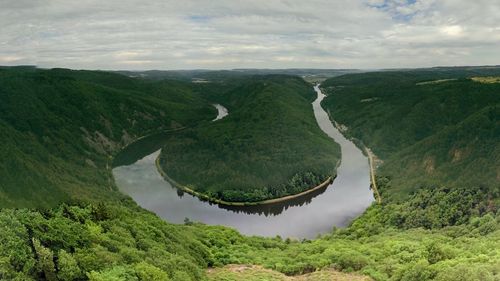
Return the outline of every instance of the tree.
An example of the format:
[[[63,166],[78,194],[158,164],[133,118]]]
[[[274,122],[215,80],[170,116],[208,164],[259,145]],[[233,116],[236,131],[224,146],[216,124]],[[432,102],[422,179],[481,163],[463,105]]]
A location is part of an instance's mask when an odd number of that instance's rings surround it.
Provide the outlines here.
[[[115,266],[115,267],[105,270],[99,272],[95,271],[91,271],[91,272],[87,274],[89,281],[121,281],[125,280],[130,281],[138,281],[138,279],[135,275],[133,270],[129,268],[122,266]]]
[[[32,237],[32,241],[37,257],[37,266],[38,270],[44,274],[47,281],[57,281],[56,273],[55,272],[55,267],[53,259],[53,254],[51,250],[43,246],[38,239]]]
[[[60,250],[58,256],[58,271],[57,275],[60,280],[68,281],[76,279],[79,277],[81,277],[82,273],[76,261],[71,254],[70,254],[63,250]]]
[[[491,281],[496,280],[492,274],[493,270],[482,265],[468,264],[460,264],[456,266],[443,271],[438,274],[435,280],[440,281],[465,281],[472,280]]]
[[[170,280],[167,273],[156,267],[146,262],[141,262],[135,265],[135,271],[140,281],[166,281]]]

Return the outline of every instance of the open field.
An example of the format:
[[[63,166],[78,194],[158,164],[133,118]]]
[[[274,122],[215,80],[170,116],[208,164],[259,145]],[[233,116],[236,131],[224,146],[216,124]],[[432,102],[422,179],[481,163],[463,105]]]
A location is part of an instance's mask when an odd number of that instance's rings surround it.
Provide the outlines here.
[[[500,83],[500,77],[496,76],[498,77],[472,77],[471,79],[474,81],[482,83]]]

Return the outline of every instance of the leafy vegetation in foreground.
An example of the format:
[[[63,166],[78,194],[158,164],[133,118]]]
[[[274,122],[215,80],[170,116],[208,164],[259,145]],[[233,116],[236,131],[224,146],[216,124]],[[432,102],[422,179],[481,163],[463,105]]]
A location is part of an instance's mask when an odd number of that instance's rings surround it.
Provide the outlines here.
[[[116,190],[109,167],[111,156],[138,137],[154,132],[193,125],[202,120],[211,120],[216,113],[212,106],[197,95],[189,83],[173,81],[149,82],[104,72],[86,71],[74,71],[62,69],[45,70],[17,68],[0,69],[0,156],[0,207],[10,207],[53,206],[61,202],[77,198],[110,199],[122,196]]]
[[[383,198],[399,200],[405,199],[418,188],[427,188],[445,186],[449,188],[460,187],[485,193],[485,200],[498,205],[500,185],[500,87],[498,83],[482,83],[466,78],[480,74],[488,76],[499,73],[500,68],[473,70],[444,70],[396,71],[348,75],[327,80],[323,85],[329,95],[324,104],[336,121],[349,127],[345,134],[360,140],[374,151],[385,163],[377,170],[387,183],[380,191]]]
[[[226,251],[228,262],[255,263],[289,274],[298,274],[312,271],[318,268],[330,267],[347,272],[356,271],[369,276],[376,280],[498,280],[500,272],[500,254],[498,250],[500,245],[499,220],[490,215],[474,219],[469,224],[434,230],[414,229],[401,231],[378,223],[377,216],[384,215],[377,205],[371,209],[348,229],[335,231],[331,234],[315,240],[298,242],[275,239],[273,243],[268,241],[245,252],[246,245],[233,245]]]
[[[164,222],[156,216],[137,207],[131,202],[124,201],[120,205],[63,205],[53,210],[38,211],[3,209],[0,214],[0,280],[177,280],[182,281],[206,280],[205,268],[232,264],[254,264],[289,275],[300,275],[322,270],[311,276],[322,276],[331,268],[338,271],[351,272],[355,271],[377,280],[438,280],[442,281],[473,280],[500,280],[500,219],[491,214],[474,218],[462,225],[430,230],[419,228],[402,230],[383,224],[383,218],[387,213],[382,206],[373,206],[349,228],[335,230],[330,234],[314,240],[301,241],[277,238],[246,237],[231,229],[197,224],[175,225]],[[213,280],[236,280],[257,274],[267,277],[271,280],[279,280],[284,276],[274,272],[265,271],[251,272],[225,272],[217,269],[208,276]],[[332,271],[328,276],[337,276]]]
[[[209,249],[204,243],[201,237],[187,227],[168,224],[153,215],[135,207],[133,203],[121,202],[130,208],[124,207],[99,205],[75,206],[63,205],[57,209],[43,212],[23,210],[4,210],[0,213],[1,249],[0,280],[180,280],[202,280],[203,268],[214,262]]]
[[[161,166],[168,175],[180,184],[214,198],[229,201],[251,202],[281,197],[302,192],[323,182],[335,173],[335,169],[340,157],[339,147],[321,131],[315,120],[311,105],[316,96],[311,86],[299,78],[284,76],[269,76],[249,78],[220,98],[229,109],[230,114],[222,120],[179,133],[169,139],[162,151],[160,162]]]

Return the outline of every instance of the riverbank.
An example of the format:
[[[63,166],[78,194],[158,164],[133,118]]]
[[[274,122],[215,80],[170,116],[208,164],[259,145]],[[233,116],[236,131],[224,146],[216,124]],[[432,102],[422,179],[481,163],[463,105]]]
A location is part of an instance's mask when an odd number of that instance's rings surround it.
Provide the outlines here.
[[[119,151],[109,158],[107,165],[108,170],[112,168],[116,167],[116,165],[124,165],[131,164],[138,160],[142,158],[140,153],[134,157],[129,157],[124,162],[123,156],[123,152],[130,148],[131,146],[135,146],[139,145],[148,147],[146,149],[150,154],[159,149],[163,146],[163,142],[156,140],[148,141],[157,137],[164,138],[168,134],[185,130],[189,128],[193,128],[200,125],[191,126],[183,126],[172,129],[166,129],[144,135],[136,138],[130,142],[120,147]],[[228,110],[220,104],[212,104],[218,111],[216,118],[211,121],[212,122],[219,120],[223,118],[228,115]],[[203,120],[202,122],[200,124],[203,124]]]
[[[335,121],[332,117],[329,110],[324,110],[327,114],[329,119],[335,128],[347,139],[348,139],[356,146],[367,156],[370,168],[370,187],[374,194],[375,199],[379,205],[380,203],[381,205],[382,199],[378,190],[376,180],[375,170],[376,170],[373,152],[360,140],[349,136],[344,133],[349,129],[344,125],[340,124]],[[321,92],[324,92],[324,89],[321,89],[319,84],[318,86]]]
[[[108,170],[122,165],[130,165],[144,157],[144,156],[152,153],[160,149],[163,145],[163,141],[168,136],[189,128],[190,127],[180,127],[180,128],[165,130],[145,135],[137,138],[133,141],[122,147],[119,152],[114,155],[109,157],[107,165]],[[130,154],[130,151],[135,151],[135,153]],[[140,147],[139,149],[136,147]]]
[[[328,185],[332,183],[336,176],[332,176],[328,177],[325,181],[318,185],[300,193],[277,198],[254,202],[235,202],[222,200],[208,196],[205,194],[196,191],[184,185],[180,184],[168,176],[161,166],[159,162],[160,157],[158,156],[155,161],[155,164],[158,171],[162,176],[166,180],[173,186],[183,191],[199,198],[208,202],[213,203],[229,206],[251,206],[264,205],[283,202],[294,199],[299,198],[315,191],[319,189],[327,187]]]
[[[147,134],[136,138],[131,141],[120,148],[120,151],[127,149],[130,145],[132,145],[137,142],[146,138],[156,135],[167,133],[180,131],[185,129],[189,127],[184,126],[173,129],[166,129]]]
[[[370,173],[371,187],[374,193],[378,204],[380,204],[382,203],[382,199],[378,190],[376,181],[375,170],[375,166],[373,158],[373,154],[370,149],[365,146],[364,149],[368,157],[369,161],[370,169]]]
[[[370,188],[374,191],[374,196],[378,204],[382,204],[382,199],[378,190],[376,180],[376,170],[373,152],[367,147],[359,140],[355,138],[351,138],[344,134],[346,127],[339,124],[334,120],[332,118],[329,111],[327,111],[328,116],[334,126],[348,139],[355,145],[367,156],[370,168]]]

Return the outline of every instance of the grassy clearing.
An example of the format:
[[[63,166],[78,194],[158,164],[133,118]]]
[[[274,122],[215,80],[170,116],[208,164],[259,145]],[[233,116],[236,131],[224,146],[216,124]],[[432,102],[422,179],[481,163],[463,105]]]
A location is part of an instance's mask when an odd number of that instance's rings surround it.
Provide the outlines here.
[[[476,82],[484,83],[488,84],[495,83],[500,83],[500,76],[495,76],[497,77],[491,76],[487,77],[473,77],[470,79]]]
[[[208,281],[237,281],[241,280],[252,281],[261,281],[265,280],[272,281],[368,281],[373,279],[368,277],[356,274],[352,274],[339,272],[332,269],[325,269],[302,275],[294,276],[287,276],[279,272],[263,268],[261,266],[249,265],[228,265],[221,268],[207,269]]]

